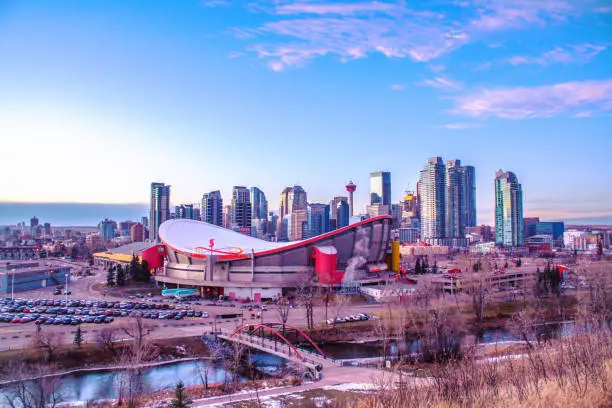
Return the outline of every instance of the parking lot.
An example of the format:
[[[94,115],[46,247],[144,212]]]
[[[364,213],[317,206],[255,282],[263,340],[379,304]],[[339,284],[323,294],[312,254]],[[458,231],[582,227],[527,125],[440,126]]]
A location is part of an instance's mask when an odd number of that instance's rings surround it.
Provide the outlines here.
[[[191,310],[190,304],[177,305],[165,303],[149,303],[139,302],[75,300],[23,299],[0,299],[0,322],[19,324],[32,323],[39,325],[77,325],[83,323],[112,323],[115,318],[127,317],[151,319],[181,320],[186,317],[199,318],[203,317],[203,312]]]

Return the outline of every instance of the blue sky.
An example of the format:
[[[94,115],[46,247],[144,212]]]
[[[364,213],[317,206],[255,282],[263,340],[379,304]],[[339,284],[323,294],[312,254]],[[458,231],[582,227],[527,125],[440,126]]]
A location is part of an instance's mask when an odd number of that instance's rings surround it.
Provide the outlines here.
[[[263,189],[275,209],[282,187],[299,183],[308,191],[310,201],[325,201],[344,192],[343,186],[351,179],[358,185],[356,205],[366,205],[369,172],[391,170],[394,201],[399,199],[408,185],[415,187],[419,171],[430,155],[458,159],[477,168],[479,222],[492,222],[493,180],[496,169],[513,170],[523,184],[526,215],[552,219],[589,219],[612,222],[612,193],[608,162],[612,147],[612,7],[607,1],[582,0],[366,1],[352,2],[296,1],[111,1],[0,0],[0,134],[3,148],[0,163],[0,202],[146,202],[150,181],[171,183],[173,204],[198,201],[202,193],[219,188],[228,200],[232,185],[256,185]]]

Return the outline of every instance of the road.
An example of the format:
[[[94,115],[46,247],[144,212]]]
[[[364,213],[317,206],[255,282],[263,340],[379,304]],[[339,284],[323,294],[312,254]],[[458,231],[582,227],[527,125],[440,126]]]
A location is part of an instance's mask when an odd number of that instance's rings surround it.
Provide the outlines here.
[[[251,317],[251,313],[258,313],[259,309],[248,310],[237,307],[231,307],[228,301],[227,306],[207,306],[205,299],[200,306],[191,303],[192,309],[210,313],[210,318],[187,318],[178,321],[170,320],[144,319],[145,324],[151,328],[151,339],[179,338],[183,337],[198,336],[207,331],[211,331],[215,326],[230,332],[247,323],[270,323],[280,321],[279,315],[272,305],[263,313],[263,317]],[[101,268],[90,267],[95,276],[81,277],[73,277],[69,287],[72,294],[68,299],[100,300],[104,299],[121,300],[128,300],[127,294],[122,298],[111,297],[93,289],[94,284],[99,283],[104,284],[106,280],[106,271]],[[37,327],[32,323],[19,324],[5,323],[0,323],[0,351],[4,350],[19,349],[30,347]],[[103,329],[112,327],[119,330],[123,327],[131,325],[135,319],[127,317],[120,317],[110,324],[82,324],[81,328],[83,332],[85,342],[95,342],[99,332]],[[43,330],[53,332],[61,344],[72,344],[76,326],[43,326]],[[16,293],[15,297],[33,299],[64,299],[64,296],[53,296],[54,287],[29,291]],[[342,308],[340,312],[342,316],[359,313],[371,313],[382,309],[380,305],[349,305]],[[291,310],[287,323],[289,325],[301,327],[305,326],[305,313],[303,309],[296,308]],[[319,306],[314,308],[314,320],[316,324],[325,322],[325,307]],[[231,313],[242,314],[238,319],[231,319],[215,320],[212,316]],[[70,262],[55,260],[53,262],[67,264],[77,269],[87,267],[86,263]],[[149,292],[150,286],[142,289],[143,294]],[[162,301],[161,296],[154,296],[155,300]],[[329,317],[333,317],[331,307],[328,311]],[[137,299],[133,301],[143,301]]]

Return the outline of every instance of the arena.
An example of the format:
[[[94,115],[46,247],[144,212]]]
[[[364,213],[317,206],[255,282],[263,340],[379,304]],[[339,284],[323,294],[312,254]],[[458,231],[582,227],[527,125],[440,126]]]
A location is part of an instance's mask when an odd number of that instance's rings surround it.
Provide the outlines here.
[[[249,299],[255,301],[278,298],[297,286],[306,283],[310,284],[340,286],[344,283],[369,283],[379,281],[387,277],[392,218],[387,215],[373,218],[306,240],[290,242],[268,242],[203,222],[184,219],[175,219],[164,222],[159,229],[159,236],[163,246],[166,259],[163,267],[158,270],[155,277],[156,281],[169,287],[187,287],[198,288],[205,297],[227,296],[231,299]]]

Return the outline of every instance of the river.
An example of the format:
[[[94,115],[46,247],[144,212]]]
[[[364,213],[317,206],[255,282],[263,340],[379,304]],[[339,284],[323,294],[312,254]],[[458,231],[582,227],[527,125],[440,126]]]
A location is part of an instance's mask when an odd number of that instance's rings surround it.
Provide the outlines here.
[[[142,369],[141,375],[143,388],[146,392],[152,392],[173,389],[180,380],[187,386],[202,385],[201,376],[205,372],[204,367],[208,366],[207,378],[209,384],[223,382],[228,374],[220,363],[207,360],[197,360],[195,361],[185,361],[156,366]],[[118,396],[118,384],[122,370],[112,371],[85,371],[59,376],[57,387],[57,392],[63,403],[69,402],[86,401],[105,399],[112,399]],[[272,375],[279,373],[283,365],[283,359],[263,353],[252,353],[251,358],[254,364],[262,371],[267,374]],[[10,385],[0,388],[0,407],[8,407],[6,398],[13,398]],[[245,381],[247,377],[239,376],[240,381]]]

